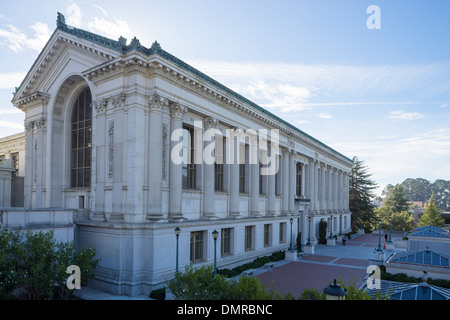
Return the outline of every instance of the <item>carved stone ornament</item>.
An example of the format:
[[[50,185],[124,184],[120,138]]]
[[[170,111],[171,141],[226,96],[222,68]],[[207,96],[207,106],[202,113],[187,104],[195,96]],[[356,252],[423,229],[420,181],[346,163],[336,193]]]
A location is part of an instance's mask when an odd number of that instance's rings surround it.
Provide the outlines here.
[[[167,106],[169,102],[167,98],[162,97],[157,94],[155,94],[149,98],[149,106],[151,111],[162,111],[164,106]]]
[[[35,124],[37,129],[44,129],[45,127],[46,119],[42,117],[37,120],[36,120]]]
[[[108,175],[111,180],[113,177],[113,173],[114,153],[114,121],[111,121],[109,124],[108,135],[109,133],[109,166]]]
[[[25,125],[26,132],[32,132],[34,128],[34,124],[35,122],[36,121],[33,120],[25,122],[24,126]]]
[[[205,117],[203,121],[203,125],[205,130],[217,128],[218,122],[218,120],[212,117]]]
[[[108,102],[106,98],[100,100],[94,101],[94,107],[97,113],[97,114],[101,114],[105,112]]]
[[[170,109],[171,117],[182,119],[183,118],[183,114],[187,112],[187,108],[183,106],[178,103],[173,103],[170,105]]]
[[[124,92],[119,93],[119,94],[112,97],[111,100],[114,107],[114,108],[119,109],[124,109],[126,104],[126,96]]]

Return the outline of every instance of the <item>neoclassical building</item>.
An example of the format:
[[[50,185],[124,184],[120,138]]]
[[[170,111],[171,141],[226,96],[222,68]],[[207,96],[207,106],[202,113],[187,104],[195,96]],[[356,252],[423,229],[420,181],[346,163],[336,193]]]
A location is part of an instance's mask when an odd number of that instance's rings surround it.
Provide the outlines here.
[[[91,285],[116,294],[139,295],[148,292],[174,276],[176,265],[176,248],[178,243],[178,258],[180,271],[187,265],[213,264],[214,256],[213,230],[218,230],[217,251],[217,266],[231,267],[289,247],[299,234],[304,245],[317,243],[319,220],[328,220],[328,234],[337,234],[350,231],[348,176],[352,161],[333,149],[252,102],[162,49],[157,42],[147,49],[135,38],[129,43],[122,37],[117,41],[66,25],[63,15],[58,14],[57,28],[21,84],[16,90],[12,103],[25,113],[26,158],[25,163],[25,208],[30,215],[33,211],[54,208],[72,212],[75,226],[74,238],[78,247],[94,246],[101,261]],[[264,174],[262,170],[277,162],[275,174]],[[214,155],[215,162],[206,161],[205,155]],[[178,240],[173,231],[177,226],[181,230]],[[269,157],[275,161],[263,163]]]

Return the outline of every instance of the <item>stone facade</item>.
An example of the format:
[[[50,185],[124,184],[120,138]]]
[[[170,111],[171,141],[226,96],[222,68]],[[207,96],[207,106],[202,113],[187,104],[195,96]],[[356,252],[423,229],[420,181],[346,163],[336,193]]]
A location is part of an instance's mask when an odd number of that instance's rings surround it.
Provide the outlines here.
[[[329,220],[330,233],[350,232],[351,216],[349,211],[348,176],[353,161],[166,52],[156,43],[145,49],[135,37],[129,45],[123,37],[116,41],[68,26],[59,14],[57,28],[14,96],[13,104],[25,112],[26,159],[25,164],[25,208],[29,210],[40,208],[78,209],[73,217],[76,224],[75,239],[78,247],[94,246],[101,260],[92,285],[112,293],[129,295],[146,294],[174,276],[176,244],[174,228],[179,227],[179,268],[189,265],[213,264],[214,244],[211,234],[215,229],[221,233],[217,242],[218,267],[230,267],[279,250],[287,249],[301,231],[302,244],[317,242],[319,220]],[[87,92],[92,108],[92,113],[83,132],[84,145],[78,149],[73,146],[81,122],[74,121],[73,111]],[[178,163],[174,158],[211,153],[210,146],[215,146],[215,162]],[[89,159],[83,180],[87,185],[73,187],[75,177],[82,169],[74,166],[74,154]],[[261,174],[267,166],[259,164],[270,154],[280,164],[277,174]],[[218,156],[228,160],[219,165]],[[218,147],[223,138],[224,151]],[[212,129],[215,135],[206,137]],[[238,152],[243,161],[237,161]],[[243,140],[236,136],[242,132]]]

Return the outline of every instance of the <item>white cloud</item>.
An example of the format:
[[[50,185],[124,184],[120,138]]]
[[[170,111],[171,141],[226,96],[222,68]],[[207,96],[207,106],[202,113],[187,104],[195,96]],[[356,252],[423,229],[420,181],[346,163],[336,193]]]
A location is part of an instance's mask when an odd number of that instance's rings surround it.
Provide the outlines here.
[[[401,110],[397,110],[395,111],[390,111],[390,115],[388,117],[392,119],[408,120],[412,120],[419,119],[423,118],[423,114],[416,112],[410,112],[412,113],[405,112]]]
[[[24,78],[26,74],[26,72],[6,72],[4,73],[0,73],[0,89],[12,89],[20,84],[21,82]]]
[[[104,18],[94,17],[94,19],[88,23],[88,26],[93,32],[98,33],[107,37],[116,39],[122,36],[128,39],[132,38],[132,33],[126,21],[116,17],[110,18]]]
[[[48,25],[40,22],[36,22],[29,27],[34,31],[33,36],[28,36],[21,30],[14,26],[10,24],[7,27],[7,29],[0,29],[0,46],[6,47],[15,52],[19,52],[25,49],[31,49],[36,51],[40,51],[44,46],[48,40],[51,35]]]
[[[326,113],[318,113],[317,116],[318,117],[322,119],[330,119],[334,117],[330,114]]]
[[[0,120],[0,127],[4,127],[16,129],[23,130],[23,124],[22,124],[15,122]]]
[[[134,36],[133,35],[127,22],[120,18],[114,17],[111,18],[106,10],[101,6],[94,4],[93,6],[101,12],[102,17],[94,16],[90,16],[87,26],[84,22],[82,10],[78,4],[72,1],[66,9],[66,23],[69,25],[80,28],[85,28],[90,31],[97,33],[110,38],[117,39],[121,36],[130,39]]]
[[[80,7],[75,3],[76,2],[71,1],[66,10],[66,12],[65,19],[67,24],[76,27],[80,28],[82,24],[82,15]]]

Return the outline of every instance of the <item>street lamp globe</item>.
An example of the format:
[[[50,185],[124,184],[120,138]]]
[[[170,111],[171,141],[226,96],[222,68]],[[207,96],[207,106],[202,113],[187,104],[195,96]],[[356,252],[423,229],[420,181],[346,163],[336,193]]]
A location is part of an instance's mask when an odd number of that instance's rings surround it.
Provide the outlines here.
[[[323,293],[326,301],[327,300],[345,300],[346,298],[347,293],[347,289],[342,288],[337,282],[335,278],[333,282],[328,287],[324,288]]]

